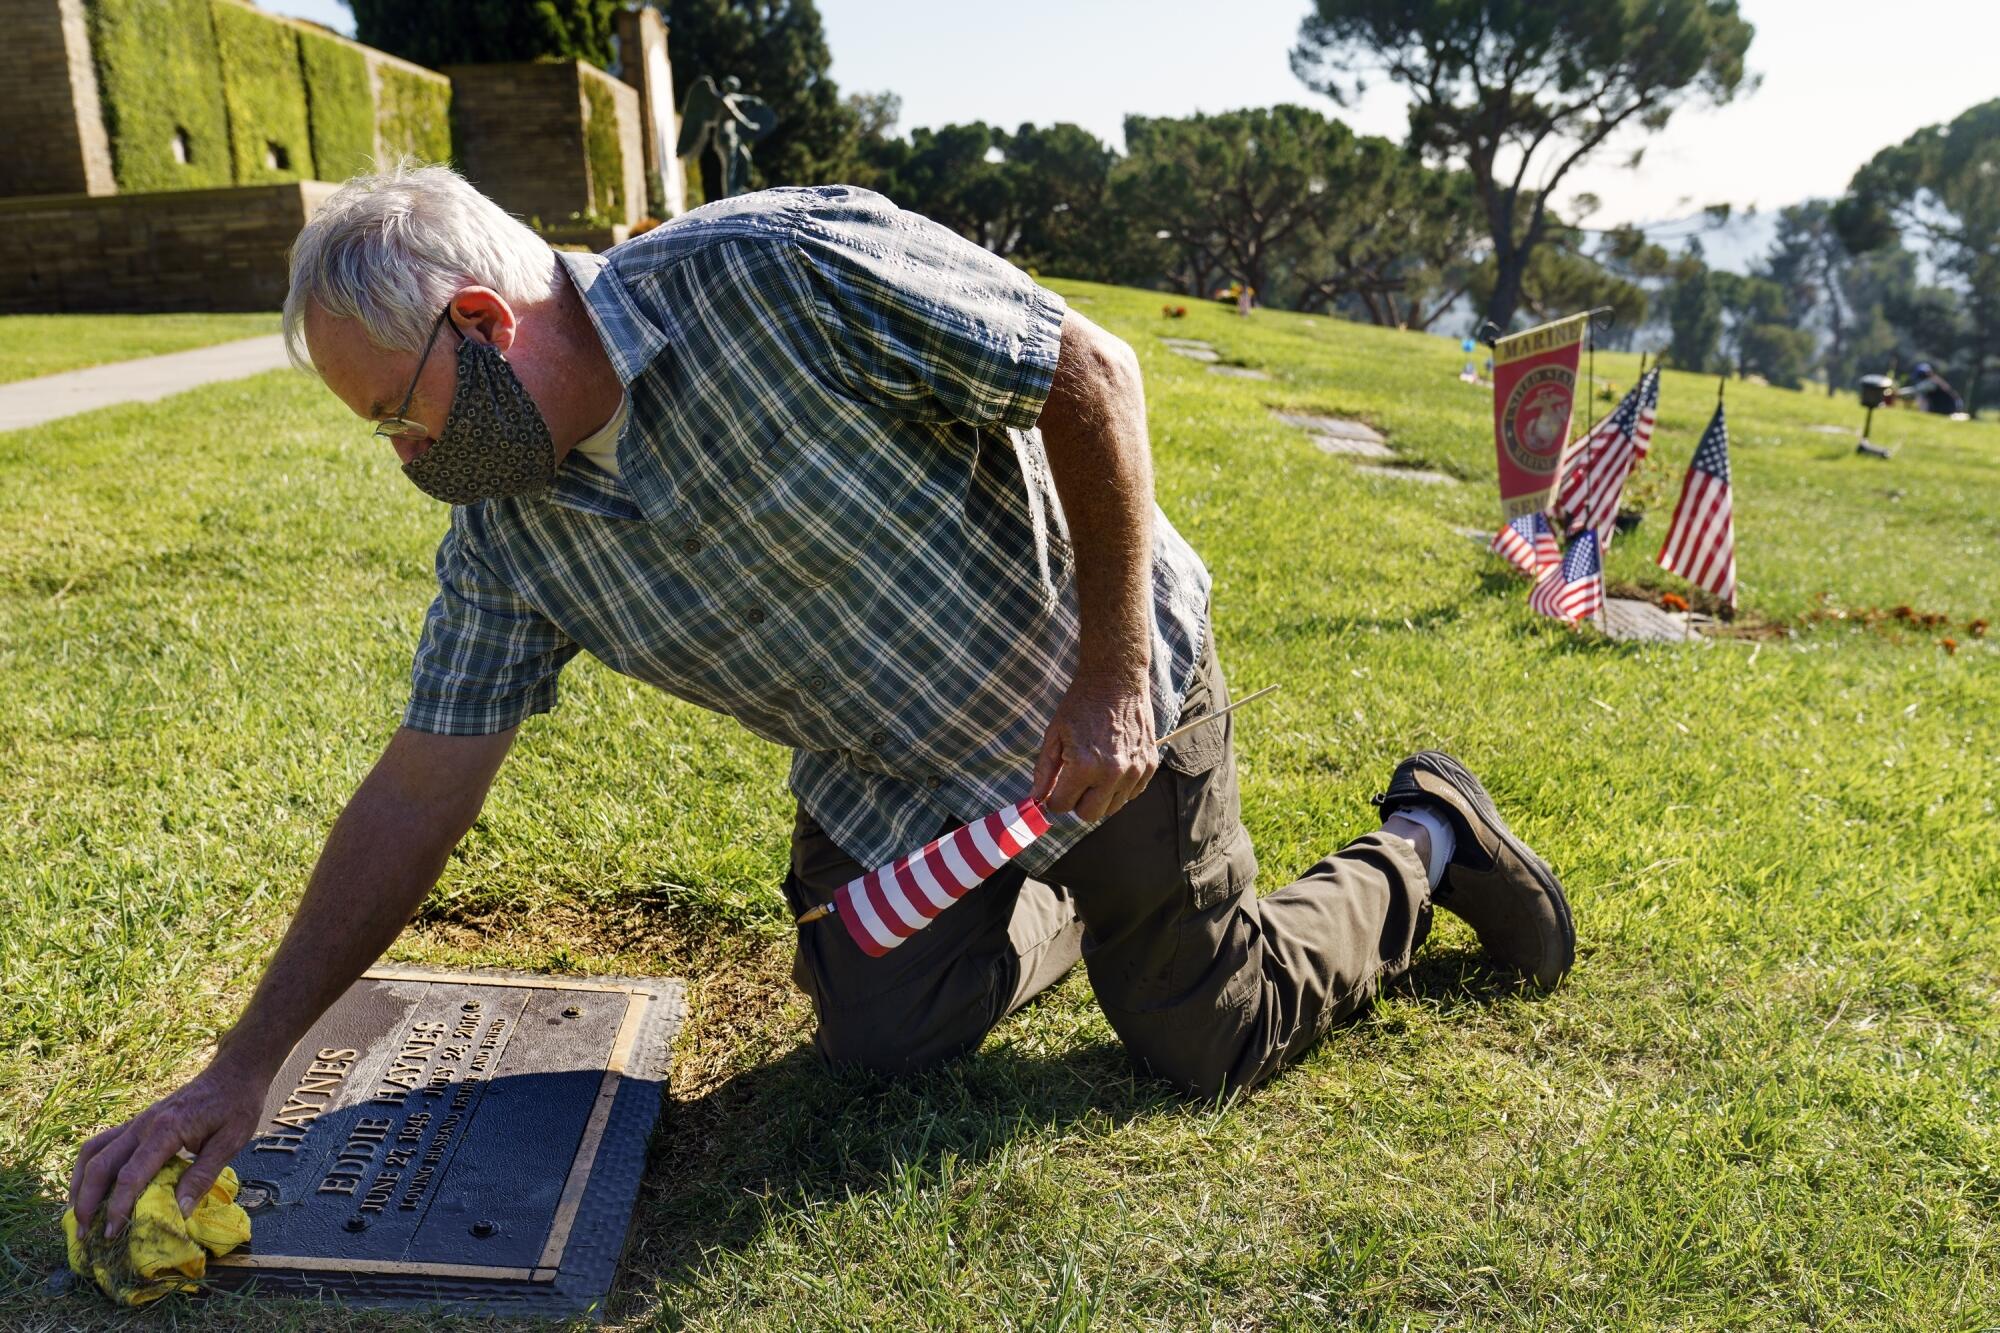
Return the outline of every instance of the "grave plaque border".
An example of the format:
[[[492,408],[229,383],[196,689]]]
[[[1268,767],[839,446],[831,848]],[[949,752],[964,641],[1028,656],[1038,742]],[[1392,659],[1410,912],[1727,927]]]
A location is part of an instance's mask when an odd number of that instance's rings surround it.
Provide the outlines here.
[[[364,973],[357,986],[371,981],[622,996],[624,1001],[587,1120],[566,1172],[547,1236],[533,1264],[488,1264],[258,1252],[254,1205],[251,1246],[211,1261],[209,1275],[214,1286],[280,1295],[331,1298],[356,1307],[444,1306],[475,1314],[603,1314],[604,1303],[625,1244],[651,1132],[663,1105],[670,1046],[686,1014],[682,983],[670,978],[568,977],[499,970],[455,971],[383,964]],[[286,1062],[286,1069],[322,1039],[318,1023]],[[245,1168],[256,1140],[235,1159],[239,1174],[250,1191],[257,1172]]]

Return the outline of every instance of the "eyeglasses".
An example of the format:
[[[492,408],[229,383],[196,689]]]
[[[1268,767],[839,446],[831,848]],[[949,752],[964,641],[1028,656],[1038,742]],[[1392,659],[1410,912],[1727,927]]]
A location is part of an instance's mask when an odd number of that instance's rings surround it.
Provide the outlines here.
[[[413,399],[416,388],[420,381],[430,353],[450,314],[449,304],[438,318],[424,347],[417,369],[404,398],[393,414],[377,422],[373,434],[377,438],[395,439],[428,438],[430,431],[424,425],[407,419],[404,415]]]

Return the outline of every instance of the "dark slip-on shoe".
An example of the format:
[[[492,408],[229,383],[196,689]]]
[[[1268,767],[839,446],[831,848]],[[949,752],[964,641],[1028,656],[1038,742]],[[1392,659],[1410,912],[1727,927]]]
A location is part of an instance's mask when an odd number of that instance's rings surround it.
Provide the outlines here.
[[[1574,964],[1575,934],[1571,913],[1560,884],[1552,869],[1513,834],[1477,777],[1448,755],[1436,751],[1421,751],[1399,763],[1385,792],[1373,799],[1383,818],[1413,804],[1430,804],[1451,820],[1456,838],[1454,853],[1432,902],[1468,922],[1493,961],[1524,973],[1543,989],[1553,988]]]

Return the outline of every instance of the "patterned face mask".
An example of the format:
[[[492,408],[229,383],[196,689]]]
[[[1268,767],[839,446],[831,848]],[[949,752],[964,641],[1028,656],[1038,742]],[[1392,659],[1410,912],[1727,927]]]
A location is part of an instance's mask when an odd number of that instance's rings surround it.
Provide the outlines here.
[[[483,499],[535,495],[545,490],[554,478],[557,462],[552,437],[534,401],[496,347],[461,336],[457,357],[456,387],[444,428],[429,450],[401,466],[405,475],[426,494],[451,505],[467,505]]]

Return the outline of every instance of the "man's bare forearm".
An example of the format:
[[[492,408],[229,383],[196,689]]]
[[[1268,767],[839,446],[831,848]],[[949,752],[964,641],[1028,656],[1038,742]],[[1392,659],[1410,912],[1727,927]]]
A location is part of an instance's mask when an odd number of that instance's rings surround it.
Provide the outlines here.
[[[81,1147],[71,1178],[71,1198],[80,1226],[89,1228],[102,1205],[106,1235],[121,1235],[140,1192],[175,1152],[195,1154],[181,1182],[179,1200],[184,1216],[255,1130],[267,1086],[286,1056],[315,1020],[394,939],[479,811],[486,791],[512,740],[512,731],[489,737],[436,737],[405,729],[399,731],[332,829],[294,919],[242,1018],[222,1040],[216,1057],[200,1075],[124,1123],[96,1134]]]
[[[250,1077],[270,1078],[314,1021],[389,947],[438,877],[448,856],[476,817],[511,735],[479,738],[424,737],[402,732],[354,795],[331,830],[298,909],[242,1017],[221,1040],[215,1062]]]
[[[1075,555],[1081,630],[1077,679],[1140,684],[1147,679],[1151,639],[1153,485],[1142,382],[1136,359],[1127,345],[1072,311],[1066,315],[1057,375],[1039,423],[1055,486],[1067,517]]]

